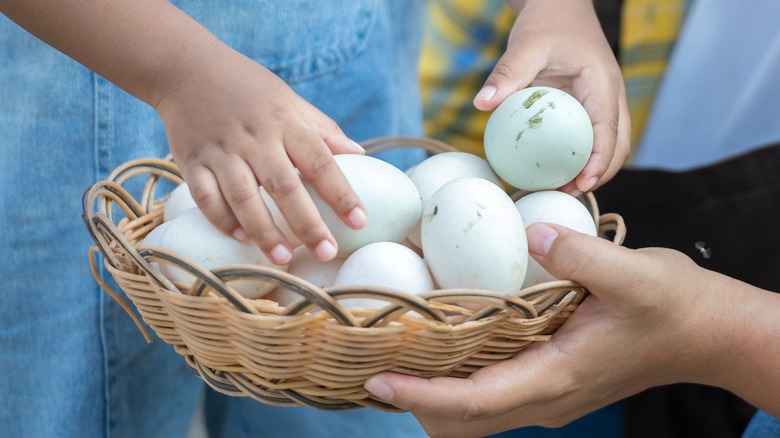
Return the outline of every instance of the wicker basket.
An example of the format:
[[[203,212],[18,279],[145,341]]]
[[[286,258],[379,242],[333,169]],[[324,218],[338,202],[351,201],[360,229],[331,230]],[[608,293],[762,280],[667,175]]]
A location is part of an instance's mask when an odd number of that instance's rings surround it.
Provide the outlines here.
[[[163,178],[179,184],[182,180],[179,171],[170,159],[143,159],[127,163],[86,191],[83,198],[84,220],[96,244],[90,251],[90,260],[96,280],[129,313],[149,341],[150,337],[129,306],[100,277],[95,256],[101,251],[107,270],[130,299],[145,322],[183,357],[188,368],[219,392],[235,396],[249,396],[263,403],[280,406],[308,406],[324,410],[343,410],[368,407],[397,412],[395,407],[373,398],[362,386],[369,377],[386,370],[426,377],[439,376],[464,377],[483,367],[508,359],[535,341],[547,341],[588,293],[583,287],[571,281],[555,281],[519,291],[513,296],[487,291],[464,289],[436,290],[418,297],[376,288],[336,287],[324,290],[283,271],[251,265],[228,266],[208,272],[172,252],[140,245],[144,236],[161,222],[166,194],[155,193]],[[299,300],[285,307],[267,299],[248,300],[233,290],[229,284],[236,279],[275,283],[301,296]],[[432,153],[455,150],[450,146],[430,139],[394,137],[377,139],[364,143],[369,154],[395,147],[424,147]],[[626,229],[619,214],[599,214],[594,196],[583,197],[597,221],[600,235],[621,244]],[[192,273],[197,279],[193,284],[173,284],[160,273],[153,263],[171,263]],[[387,306],[377,309],[347,309],[338,303],[343,298],[363,297],[387,301]],[[127,191],[128,184],[143,188],[136,198]]]

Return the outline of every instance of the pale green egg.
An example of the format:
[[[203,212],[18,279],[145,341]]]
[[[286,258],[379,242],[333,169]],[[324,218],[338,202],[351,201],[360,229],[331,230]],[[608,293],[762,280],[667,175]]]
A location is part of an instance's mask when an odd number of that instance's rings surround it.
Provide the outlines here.
[[[520,189],[534,191],[559,188],[574,179],[582,170],[590,157],[593,146],[593,130],[591,120],[581,103],[564,91],[549,87],[530,87],[516,92],[505,99],[491,115],[485,129],[484,144],[487,159],[494,171],[509,184]]]

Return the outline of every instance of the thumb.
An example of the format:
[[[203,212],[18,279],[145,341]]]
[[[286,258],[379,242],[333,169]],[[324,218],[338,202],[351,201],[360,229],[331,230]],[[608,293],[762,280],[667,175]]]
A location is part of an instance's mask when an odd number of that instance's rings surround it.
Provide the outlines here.
[[[498,61],[485,83],[474,99],[474,104],[477,109],[485,111],[492,111],[511,94],[529,85],[542,69],[544,65],[544,60],[540,51],[520,43],[509,46],[504,54]]]
[[[594,295],[603,296],[612,294],[619,295],[634,283],[641,275],[642,264],[637,260],[638,254],[634,251],[620,246],[608,240],[583,234],[559,225],[536,223],[527,227],[529,252],[538,263],[556,278],[572,280],[588,288]]]

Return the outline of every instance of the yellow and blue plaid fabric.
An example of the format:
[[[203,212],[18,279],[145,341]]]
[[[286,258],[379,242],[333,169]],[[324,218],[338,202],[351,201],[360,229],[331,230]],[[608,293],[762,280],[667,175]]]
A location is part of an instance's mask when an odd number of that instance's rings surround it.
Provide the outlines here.
[[[428,25],[422,52],[420,72],[425,121],[425,132],[427,136],[441,140],[464,151],[485,157],[482,140],[489,113],[476,110],[471,102],[492,70],[497,60],[504,53],[508,34],[514,21],[514,13],[506,4],[505,0],[429,0]]]
[[[667,66],[667,62],[685,16],[689,0],[625,0],[623,4],[620,37],[620,63],[625,82],[630,115],[632,120],[632,145],[636,145],[642,134],[652,107],[655,95]]]
[[[503,0],[429,0],[429,19],[423,48],[420,74],[424,108],[426,135],[446,142],[464,151],[484,156],[482,140],[489,113],[475,110],[472,101],[506,47],[506,41],[514,20],[514,13]],[[621,22],[620,49],[620,61],[626,83],[633,128],[631,144],[635,144],[643,131],[657,89],[690,0],[624,0]]]

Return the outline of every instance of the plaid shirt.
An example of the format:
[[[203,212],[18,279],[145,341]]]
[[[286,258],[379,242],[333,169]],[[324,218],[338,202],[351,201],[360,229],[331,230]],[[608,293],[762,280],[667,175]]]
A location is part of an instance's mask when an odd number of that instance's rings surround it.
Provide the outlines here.
[[[427,136],[441,140],[464,151],[485,157],[482,141],[485,127],[490,113],[476,110],[471,103],[505,49],[508,34],[514,21],[514,13],[503,0],[429,0],[428,21],[421,59],[421,83],[425,120],[425,132]]]

